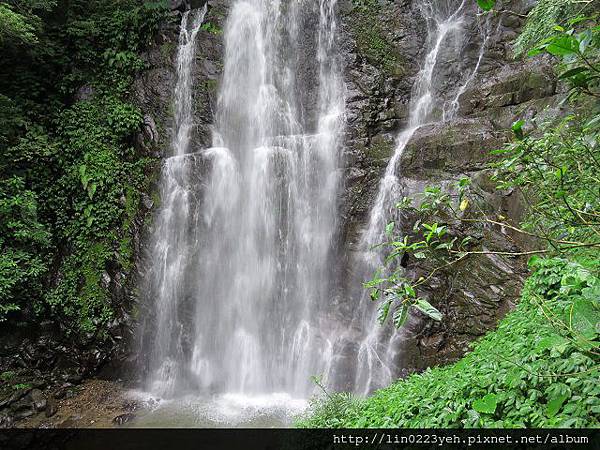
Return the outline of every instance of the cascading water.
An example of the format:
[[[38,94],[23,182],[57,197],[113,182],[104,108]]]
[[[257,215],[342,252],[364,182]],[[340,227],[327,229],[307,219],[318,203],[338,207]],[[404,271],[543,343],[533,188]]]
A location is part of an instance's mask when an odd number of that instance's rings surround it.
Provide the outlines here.
[[[185,13],[182,23],[178,57],[173,156],[165,162],[161,192],[163,205],[157,217],[150,257],[151,268],[146,277],[154,321],[149,321],[142,338],[146,351],[147,389],[155,395],[169,398],[189,391],[211,395],[229,393],[255,395],[282,392],[305,399],[313,388],[310,376],[326,372],[332,353],[332,327],[326,324],[332,288],[331,260],[337,225],[336,220],[341,143],[344,121],[344,87],[336,51],[336,0],[281,2],[277,0],[235,0],[224,30],[225,48],[224,71],[218,98],[212,149],[190,149],[192,118],[190,73],[193,62],[195,35],[205,12]],[[319,32],[299,36],[303,23],[312,23]]]
[[[458,111],[458,100],[475,76],[482,60],[488,33],[487,26],[483,28],[483,36],[478,59],[469,74],[453,92],[441,93],[441,85],[448,80],[436,79],[436,67],[443,63],[442,57],[451,59],[460,56],[461,44],[464,39],[464,28],[469,8],[466,1],[440,0],[427,0],[420,7],[427,23],[428,43],[424,62],[413,87],[408,124],[398,137],[395,151],[387,166],[384,176],[381,181],[375,203],[371,211],[368,224],[363,234],[361,243],[362,253],[359,273],[365,273],[369,276],[382,267],[385,255],[384,250],[376,245],[386,241],[385,230],[387,223],[395,220],[397,215],[396,204],[403,196],[399,164],[403,151],[418,128],[428,123],[454,118]],[[403,335],[389,323],[385,327],[377,324],[377,310],[364,292],[353,319],[353,328],[361,330],[360,344],[357,352],[354,388],[357,393],[366,394],[376,388],[389,384],[400,371],[395,362],[402,348]]]
[[[146,283],[152,318],[142,332],[147,390],[158,397],[171,398],[188,393],[221,399],[219,405],[243,404],[252,396],[265,403],[265,394],[277,397],[277,402],[290,402],[292,397],[306,398],[314,388],[310,376],[324,374],[331,384],[363,394],[390,382],[400,372],[396,364],[403,334],[376,324],[376,310],[360,289],[353,316],[345,326],[335,322],[332,301],[335,278],[332,271],[336,237],[345,95],[336,43],[336,0],[304,0],[286,3],[275,0],[235,0],[224,31],[225,45],[224,69],[216,110],[212,149],[193,148],[192,73],[195,37],[207,9],[183,15],[177,62],[177,84],[174,95],[175,113],[172,154],[163,167],[161,193],[163,204],[156,218]],[[466,68],[453,63],[461,51],[466,21],[473,19],[466,1],[428,0],[420,5],[428,28],[427,51],[413,89],[409,119],[384,175],[361,242],[362,253],[356,272],[367,276],[380,266],[384,255],[372,247],[383,241],[386,223],[394,220],[395,204],[403,192],[399,164],[403,151],[417,129],[426,123],[451,119],[458,113],[459,99],[478,72],[488,36],[484,33],[477,62]],[[453,91],[437,69],[443,61],[452,61]]]
[[[177,362],[183,355],[181,321],[179,317],[178,300],[184,292],[185,274],[188,266],[192,242],[186,228],[190,222],[191,193],[188,188],[189,167],[184,156],[189,151],[193,121],[192,96],[192,70],[196,44],[196,37],[207,10],[206,6],[201,10],[193,12],[185,12],[182,19],[176,63],[177,79],[174,94],[174,125],[171,144],[172,156],[165,161],[162,172],[160,193],[163,205],[156,218],[149,258],[153,265],[145,280],[147,292],[151,292],[154,300],[155,323],[152,335],[145,329],[143,339],[151,339],[152,343],[148,362],[151,366],[150,390],[167,394],[173,392],[181,370]]]

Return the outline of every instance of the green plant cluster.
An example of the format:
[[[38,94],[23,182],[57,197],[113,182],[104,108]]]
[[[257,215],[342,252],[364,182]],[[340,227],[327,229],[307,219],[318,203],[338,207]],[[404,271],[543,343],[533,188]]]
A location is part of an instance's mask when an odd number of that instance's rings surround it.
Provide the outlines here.
[[[136,75],[146,67],[141,55],[169,11],[165,1],[145,2],[134,0],[53,1],[49,0],[27,1],[14,0],[2,3],[0,18],[7,11],[28,26],[1,36],[0,45],[7,62],[0,69],[0,154],[0,320],[9,319],[15,323],[51,318],[68,335],[91,338],[102,337],[115,305],[111,305],[106,276],[109,270],[130,270],[132,255],[131,226],[139,208],[141,193],[148,189],[147,172],[152,160],[136,152],[134,139],[143,124],[143,114],[132,101],[131,91]]]
[[[518,308],[501,321],[498,328],[474,345],[473,351],[457,363],[446,367],[429,369],[376,392],[372,397],[362,401],[345,394],[332,394],[330,399],[318,399],[313,402],[312,414],[299,420],[297,425],[305,427],[526,427],[600,427],[600,368],[599,333],[600,310],[593,306],[600,293],[599,262],[592,260],[580,264],[561,259],[537,259],[532,262],[533,275],[527,281]]]
[[[558,23],[565,23],[592,2],[578,2],[570,0],[540,0],[529,13],[527,21],[524,28],[515,42],[514,47],[515,54],[518,56],[525,54],[533,46],[543,39],[547,37],[552,33],[554,26]]]

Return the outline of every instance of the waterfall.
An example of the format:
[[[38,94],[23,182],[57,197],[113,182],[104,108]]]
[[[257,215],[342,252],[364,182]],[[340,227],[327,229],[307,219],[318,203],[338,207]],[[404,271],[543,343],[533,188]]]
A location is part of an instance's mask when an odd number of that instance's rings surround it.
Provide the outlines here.
[[[458,100],[476,75],[482,60],[489,30],[484,26],[478,60],[465,79],[451,92],[442,93],[442,84],[449,81],[436,76],[436,67],[453,58],[460,58],[464,36],[464,29],[469,9],[466,1],[438,0],[428,0],[419,5],[427,24],[427,48],[423,62],[414,84],[411,97],[408,123],[398,136],[394,153],[388,164],[378,189],[377,197],[370,213],[368,224],[363,233],[360,245],[362,252],[361,259],[358,263],[362,268],[361,272],[370,276],[383,266],[385,255],[384,250],[376,245],[386,241],[385,230],[387,224],[397,219],[396,203],[403,197],[401,158],[404,150],[417,130],[425,124],[454,118],[458,111]],[[377,308],[369,300],[367,293],[363,291],[353,319],[353,327],[362,331],[356,356],[356,371],[353,388],[357,393],[366,394],[377,388],[389,384],[400,371],[395,362],[402,348],[403,333],[393,329],[393,325],[388,322],[384,327],[377,324]],[[451,38],[454,45],[448,45]]]
[[[228,393],[251,395],[282,392],[306,399],[313,387],[310,376],[327,372],[332,357],[333,327],[328,324],[333,286],[331,272],[334,243],[336,237],[341,146],[344,123],[344,87],[336,44],[336,0],[285,2],[277,0],[235,0],[224,28],[224,68],[217,101],[212,149],[193,148],[192,72],[195,37],[206,10],[183,15],[177,61],[177,84],[174,95],[175,111],[172,156],[166,160],[162,171],[161,206],[154,226],[145,291],[153,318],[142,332],[147,390],[158,396],[171,397],[190,392],[209,395]]]
[[[144,338],[151,339],[153,343],[148,363],[152,365],[152,375],[148,381],[151,386],[151,390],[169,394],[174,392],[181,370],[177,363],[183,355],[181,322],[179,317],[178,300],[184,293],[184,279],[190,253],[190,238],[185,229],[190,220],[190,210],[191,194],[187,186],[189,175],[189,168],[184,157],[189,149],[193,124],[192,91],[192,69],[196,46],[196,37],[207,10],[206,5],[203,9],[192,12],[185,12],[182,19],[176,62],[176,72],[177,76],[173,99],[174,109],[174,126],[171,143],[171,157],[165,161],[161,175],[160,195],[164,206],[159,210],[155,222],[149,255],[152,266],[146,277],[144,289],[152,295],[154,302],[154,313],[156,320],[150,337],[150,330],[144,330]]]

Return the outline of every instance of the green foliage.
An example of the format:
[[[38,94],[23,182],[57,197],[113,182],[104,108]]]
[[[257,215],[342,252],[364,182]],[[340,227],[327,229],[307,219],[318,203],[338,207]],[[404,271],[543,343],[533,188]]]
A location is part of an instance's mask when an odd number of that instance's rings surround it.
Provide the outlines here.
[[[35,26],[28,21],[26,17],[14,11],[6,4],[0,4],[0,42],[13,41],[19,41],[26,44],[31,44],[37,42],[36,31]]]
[[[412,199],[405,198],[395,206],[419,216],[412,229],[413,235],[394,236],[394,223],[387,224],[386,231],[389,241],[381,244],[387,251],[384,267],[374,275],[373,279],[363,285],[371,291],[371,300],[380,302],[378,319],[382,324],[393,310],[394,325],[399,328],[405,324],[410,309],[415,309],[436,321],[442,321],[442,314],[420,294],[421,287],[427,284],[437,272],[459,262],[467,256],[474,253],[472,239],[468,236],[463,238],[449,233],[450,229],[449,224],[440,222],[457,216],[460,220],[466,217],[465,212],[469,205],[470,179],[464,178],[456,183],[457,195],[452,196],[435,186],[427,187],[422,194],[419,205],[414,207]],[[408,274],[401,265],[401,260],[409,254],[414,260],[435,260],[438,264],[426,277],[412,273]]]
[[[485,11],[489,11],[493,9],[496,3],[496,1],[494,0],[477,0],[477,3],[479,6],[481,8]]]
[[[544,52],[560,59],[562,70],[559,79],[568,81],[572,88],[570,98],[582,94],[598,98],[600,97],[600,27],[596,26],[598,15],[592,17],[578,17],[568,22],[568,27],[555,26],[552,34],[541,42],[528,53],[534,55]]]
[[[598,427],[600,414],[600,338],[600,265],[597,258],[600,241],[599,117],[595,100],[598,96],[598,29],[595,18],[580,18],[570,21],[568,28],[557,27],[532,53],[545,52],[560,59],[564,67],[560,78],[568,81],[572,88],[569,98],[578,100],[574,112],[559,123],[537,124],[540,128],[534,131],[521,119],[512,126],[516,141],[493,153],[500,159],[492,166],[500,189],[519,189],[529,206],[524,224],[511,224],[505,217],[482,210],[477,203],[478,192],[465,177],[447,191],[435,186],[425,189],[415,207],[412,199],[403,199],[397,206],[419,216],[410,235],[395,237],[393,222],[385,229],[390,241],[382,244],[389,250],[382,276],[378,274],[368,283],[373,299],[380,301],[380,320],[384,320],[395,307],[394,320],[397,327],[405,322],[408,308],[419,305],[420,287],[441,271],[474,254],[490,254],[512,256],[536,255],[529,262],[533,273],[526,282],[519,306],[500,323],[499,327],[473,346],[473,351],[457,363],[447,367],[430,369],[379,391],[364,401],[349,402],[331,396],[314,401],[312,412],[298,422],[300,427]],[[528,237],[539,247],[530,251],[500,251],[484,241],[481,226],[502,226]],[[426,276],[408,279],[399,263],[408,253],[413,259],[436,263]],[[470,234],[461,236],[460,228],[465,222],[474,225]],[[540,2],[531,15],[535,18],[550,2]],[[479,2],[484,9],[493,9],[493,2]],[[442,318],[432,309],[428,315],[436,320]],[[421,310],[427,312],[428,306],[421,304]]]
[[[213,34],[222,34],[222,29],[217,25],[209,21],[207,21],[201,25],[201,29]]]
[[[578,2],[570,0],[539,0],[529,14],[524,28],[515,42],[514,47],[515,54],[518,56],[525,53],[540,41],[553,33],[555,25],[560,24],[564,24],[590,5],[593,2]]]
[[[5,180],[0,180],[0,321],[5,320],[8,313],[12,311],[18,311],[25,303],[36,301],[35,294],[41,287],[44,275],[47,269],[47,263],[44,255],[50,243],[50,236],[45,227],[39,223],[37,212],[38,208],[37,197],[35,193],[25,188],[25,183],[22,177],[14,176]]]
[[[15,377],[16,373],[13,371],[5,371],[1,373],[0,374],[0,381],[7,382],[11,380]]]
[[[0,68],[0,117],[7,118],[0,130],[0,148],[4,156],[0,162],[0,293],[0,320],[11,313],[15,320],[21,320],[18,311],[28,310],[26,317],[51,318],[68,334],[100,339],[113,312],[108,289],[108,270],[130,270],[133,252],[130,228],[139,207],[140,193],[147,189],[146,173],[151,161],[139,155],[132,143],[142,124],[142,112],[131,102],[130,93],[135,76],[146,67],[140,56],[169,10],[165,2],[112,1],[106,0],[58,2],[40,0],[33,2],[15,1],[5,7],[20,13],[36,31],[35,40],[25,40],[13,36],[0,42],[7,63]],[[83,89],[87,93],[76,100],[75,94]]]
[[[413,206],[413,199],[404,199],[396,206],[419,217],[410,235],[394,236],[394,223],[388,224],[386,231],[389,241],[381,244],[388,251],[384,266],[365,286],[371,290],[371,298],[379,303],[379,319],[383,322],[393,310],[395,326],[402,326],[406,321],[409,308],[418,309],[435,320],[441,320],[441,314],[421,297],[420,289],[428,284],[436,273],[446,271],[464,259],[473,255],[490,253],[506,256],[523,256],[527,254],[584,254],[597,251],[600,247],[600,191],[597,187],[600,183],[600,122],[597,107],[593,103],[591,108],[580,108],[557,124],[541,124],[535,133],[527,134],[523,119],[512,125],[515,141],[492,153],[500,158],[493,166],[499,190],[519,189],[529,208],[527,219],[519,227],[509,223],[506,218],[481,210],[478,205],[479,192],[472,192],[470,178],[459,179],[454,188],[443,192],[440,187],[432,186],[425,189],[417,206]],[[539,44],[534,53],[544,52],[561,57],[568,70],[561,76],[572,83],[571,99],[597,97],[600,68],[598,61],[600,38],[595,20],[588,18],[573,20],[572,25],[583,26],[581,30],[556,28],[556,33]],[[506,226],[518,233],[537,239],[549,246],[526,252],[510,252],[495,249],[483,241],[473,239],[474,232],[483,232],[484,226]],[[436,266],[424,275],[404,271],[400,263],[408,255],[413,260],[436,261]],[[466,235],[458,231],[464,223],[469,223],[473,229]]]
[[[600,311],[599,299],[590,297],[600,283],[598,261],[581,264],[571,263],[563,259],[539,259],[532,262],[534,272],[525,285],[521,301],[515,311],[506,316],[497,329],[475,344],[471,353],[457,363],[446,367],[429,369],[376,392],[373,396],[361,401],[347,401],[347,395],[314,400],[311,413],[299,420],[298,425],[305,427],[504,427],[600,427],[600,387],[597,382],[600,376],[598,315]],[[587,312],[579,311],[589,320],[597,322],[594,337],[582,335],[569,317],[576,304],[587,295]]]
[[[529,203],[533,208],[523,225],[524,229],[554,243],[581,242],[580,251],[585,251],[587,242],[593,250],[595,242],[600,241],[599,236],[598,212],[600,208],[600,193],[597,188],[600,163],[599,129],[595,124],[588,125],[589,115],[574,114],[565,118],[557,126],[543,126],[543,134],[524,136],[497,153],[502,154],[503,158],[496,166],[498,171],[496,177],[501,188],[519,187]]]

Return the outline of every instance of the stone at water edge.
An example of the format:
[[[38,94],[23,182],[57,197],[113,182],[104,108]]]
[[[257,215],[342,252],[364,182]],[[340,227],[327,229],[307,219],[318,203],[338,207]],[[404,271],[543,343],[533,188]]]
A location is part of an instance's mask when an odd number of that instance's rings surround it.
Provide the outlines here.
[[[48,403],[45,410],[45,416],[49,418],[50,417],[54,416],[57,412],[57,407],[55,403],[53,402],[48,402]]]
[[[130,413],[126,413],[117,416],[113,418],[112,422],[120,426],[124,424],[132,421],[136,417],[135,414]]]

